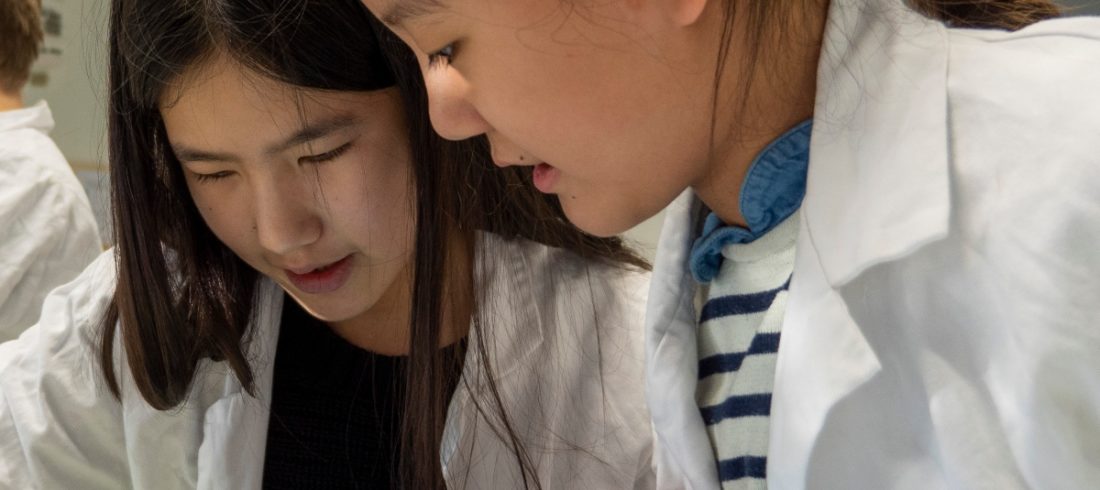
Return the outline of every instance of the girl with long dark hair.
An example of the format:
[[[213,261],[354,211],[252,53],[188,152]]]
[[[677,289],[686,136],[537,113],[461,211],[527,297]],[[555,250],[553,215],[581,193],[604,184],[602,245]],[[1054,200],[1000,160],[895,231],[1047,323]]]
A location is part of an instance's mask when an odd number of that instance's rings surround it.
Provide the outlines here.
[[[646,264],[615,239],[595,238],[571,228],[556,203],[534,191],[525,172],[496,172],[485,143],[442,141],[429,128],[423,84],[413,55],[353,0],[275,0],[211,1],[113,0],[109,38],[109,151],[116,247],[47,299],[39,323],[16,341],[0,346],[0,486],[16,488],[565,488],[627,488],[652,482],[650,425],[642,394],[641,320],[646,288]]]
[[[671,488],[1086,488],[1100,480],[1095,454],[1100,440],[1100,306],[1100,60],[1100,18],[1057,19],[1058,7],[1046,0],[363,0],[421,59],[435,129],[449,139],[486,135],[501,167],[529,167],[539,190],[557,196],[569,220],[590,233],[609,237],[667,208],[647,310],[647,396],[655,427],[659,485]]]

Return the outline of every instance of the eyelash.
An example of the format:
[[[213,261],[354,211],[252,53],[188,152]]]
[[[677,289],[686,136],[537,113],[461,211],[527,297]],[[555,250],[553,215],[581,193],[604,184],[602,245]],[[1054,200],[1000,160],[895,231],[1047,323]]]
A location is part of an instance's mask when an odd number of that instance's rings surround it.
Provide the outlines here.
[[[333,160],[344,154],[351,148],[352,144],[349,142],[337,148],[325,153],[319,155],[307,156],[299,158],[299,163],[309,163],[316,164],[325,163]]]
[[[456,43],[451,43],[446,45],[442,48],[432,53],[428,54],[428,64],[430,68],[442,65],[448,65],[452,63],[454,56],[454,52]]]
[[[351,148],[352,144],[349,142],[333,150],[319,155],[307,156],[299,158],[299,163],[318,164],[326,163],[339,157],[345,153]],[[202,174],[196,173],[194,174],[198,182],[202,183],[220,180],[228,177],[232,175],[233,171],[223,171],[210,174]]]
[[[223,171],[210,174],[202,174],[196,173],[194,174],[198,182],[202,183],[210,181],[214,181],[223,179],[230,176],[233,173],[229,171]]]

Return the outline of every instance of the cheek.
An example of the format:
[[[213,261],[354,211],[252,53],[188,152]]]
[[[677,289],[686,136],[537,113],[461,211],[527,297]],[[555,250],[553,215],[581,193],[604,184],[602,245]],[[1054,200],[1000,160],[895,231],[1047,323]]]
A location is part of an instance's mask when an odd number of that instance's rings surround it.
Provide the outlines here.
[[[253,256],[258,254],[253,251],[258,248],[255,244],[255,225],[246,202],[238,202],[226,196],[232,196],[232,192],[222,192],[212,189],[198,189],[199,183],[191,187],[191,194],[197,209],[205,224],[217,238],[244,261],[255,267],[259,261]]]
[[[415,223],[415,215],[411,170],[404,155],[394,154],[372,158],[362,166],[349,165],[346,169],[327,175],[324,182],[326,199],[334,225],[341,228],[341,233],[371,256],[392,257],[401,255],[411,249]]]
[[[635,86],[627,84],[609,85],[606,80],[615,78],[605,72],[609,69],[566,57],[515,52],[511,58],[517,68],[509,72],[479,77],[476,93],[472,100],[485,120],[497,131],[520,146],[552,164],[580,166],[574,169],[587,173],[597,169],[599,162],[633,151],[634,147],[617,144],[623,133],[630,134],[637,130],[637,122],[648,118],[647,105],[637,101],[647,99]]]

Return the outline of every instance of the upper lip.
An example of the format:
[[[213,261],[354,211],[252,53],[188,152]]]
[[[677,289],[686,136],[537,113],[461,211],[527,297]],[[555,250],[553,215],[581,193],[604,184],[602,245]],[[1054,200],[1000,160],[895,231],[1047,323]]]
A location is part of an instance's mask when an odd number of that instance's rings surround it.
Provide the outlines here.
[[[289,265],[280,267],[287,271],[296,275],[304,275],[314,271],[315,270],[332,265],[348,257],[343,255],[343,257],[327,262],[310,262],[311,265],[291,266]]]
[[[535,161],[503,161],[494,159],[493,163],[498,167],[521,166],[534,166],[543,162]]]

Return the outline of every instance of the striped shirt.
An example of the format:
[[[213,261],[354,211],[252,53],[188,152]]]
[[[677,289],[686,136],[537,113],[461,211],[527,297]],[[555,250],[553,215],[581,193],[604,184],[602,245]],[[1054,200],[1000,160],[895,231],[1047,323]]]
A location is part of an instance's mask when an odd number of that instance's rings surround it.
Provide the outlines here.
[[[724,260],[717,278],[701,291],[704,301],[699,320],[699,378],[696,397],[714,449],[723,489],[765,488],[766,460],[769,437],[769,418],[776,360],[780,339],[780,330],[786,305],[788,287],[792,271],[799,218],[797,212],[774,229],[752,243],[727,245],[723,250]]]
[[[712,212],[707,218],[700,236],[693,245],[689,264],[692,274],[699,283],[699,329],[698,333],[699,373],[696,397],[714,452],[723,489],[744,489],[765,488],[771,400],[781,328],[794,261],[799,224],[798,210],[804,197],[812,123],[806,121],[779,137],[760,153],[750,167],[740,191],[740,209],[748,227],[727,226]]]

